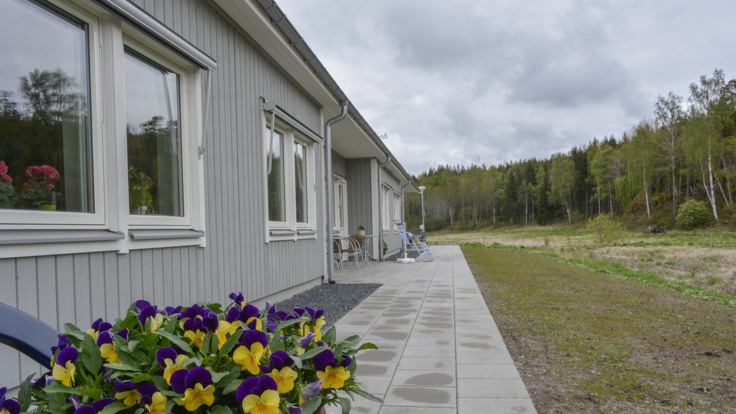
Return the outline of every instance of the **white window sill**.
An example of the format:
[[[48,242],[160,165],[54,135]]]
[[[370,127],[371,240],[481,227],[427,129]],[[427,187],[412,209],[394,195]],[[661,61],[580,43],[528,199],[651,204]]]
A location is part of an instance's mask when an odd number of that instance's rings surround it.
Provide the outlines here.
[[[287,229],[269,229],[266,242],[290,241],[307,240],[313,240],[317,239],[317,231],[313,229],[308,229],[299,229],[295,230]]]
[[[124,233],[102,229],[87,229],[83,230],[67,229],[47,230],[0,230],[0,258],[14,258],[56,255],[93,253],[114,251],[122,254],[127,253],[131,250],[157,248],[192,246],[205,247],[205,232],[185,229],[143,230],[130,230],[128,239]]]

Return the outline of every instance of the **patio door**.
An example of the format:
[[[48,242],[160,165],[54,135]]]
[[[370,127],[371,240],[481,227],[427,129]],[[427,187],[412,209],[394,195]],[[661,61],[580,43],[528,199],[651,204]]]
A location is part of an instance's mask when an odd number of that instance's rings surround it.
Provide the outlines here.
[[[333,230],[335,234],[339,234],[343,236],[348,235],[347,195],[347,181],[341,177],[335,176],[333,179],[333,186],[334,204],[333,212],[334,216],[333,218],[334,226]]]

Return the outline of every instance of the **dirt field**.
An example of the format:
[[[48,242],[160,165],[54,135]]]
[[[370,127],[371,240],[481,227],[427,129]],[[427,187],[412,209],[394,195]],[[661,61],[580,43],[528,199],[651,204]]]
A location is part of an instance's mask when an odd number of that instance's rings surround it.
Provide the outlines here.
[[[731,306],[630,280],[621,279],[520,250],[512,251],[486,248],[469,244],[463,251],[483,295],[539,413],[736,413],[736,309]]]
[[[649,235],[626,232],[620,234],[616,240],[606,245],[601,245],[591,233],[583,229],[572,229],[564,227],[526,227],[528,228],[460,233],[444,233],[428,235],[428,241],[443,244],[478,243],[486,245],[497,243],[502,245],[528,248],[534,251],[555,253],[564,258],[587,256],[620,264],[631,270],[652,272],[668,280],[732,295],[736,295],[736,234],[724,232],[670,232],[666,234],[653,234]]]

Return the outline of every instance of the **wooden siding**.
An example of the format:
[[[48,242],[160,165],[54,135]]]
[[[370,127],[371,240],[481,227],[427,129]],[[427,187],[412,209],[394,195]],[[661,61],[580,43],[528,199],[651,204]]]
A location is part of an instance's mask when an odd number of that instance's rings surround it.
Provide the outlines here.
[[[377,234],[378,229],[372,228],[372,217],[374,205],[371,192],[371,180],[377,179],[371,175],[371,159],[350,159],[346,161],[346,177],[348,181],[348,214],[350,218],[350,222],[353,228],[349,229],[351,233],[356,233],[358,225],[362,224],[366,226],[368,234]]]
[[[312,130],[321,131],[321,109],[256,46],[209,2],[200,0],[135,0],[134,2],[216,60],[219,65],[213,76],[211,113],[205,157],[206,217],[207,248],[189,247],[131,251],[128,255],[111,252],[0,260],[0,301],[16,307],[60,329],[69,321],[84,330],[99,316],[111,321],[122,315],[133,300],[145,299],[160,305],[188,305],[196,301],[225,301],[230,291],[242,291],[248,300],[261,298],[320,277],[324,274],[324,238],[284,242],[265,243],[264,179],[262,124],[259,97],[264,97],[278,105]],[[12,386],[40,367],[28,359],[6,349],[0,350],[0,386]],[[321,212],[322,184],[316,187],[317,210]],[[322,214],[317,214],[316,230],[324,227]],[[323,172],[319,169],[314,175],[321,184]],[[320,166],[322,152],[318,147],[316,156]]]
[[[347,171],[347,163],[350,162],[343,157],[339,154],[333,151],[332,154],[332,169],[333,175],[337,175],[348,180],[348,186],[352,185],[349,179]]]

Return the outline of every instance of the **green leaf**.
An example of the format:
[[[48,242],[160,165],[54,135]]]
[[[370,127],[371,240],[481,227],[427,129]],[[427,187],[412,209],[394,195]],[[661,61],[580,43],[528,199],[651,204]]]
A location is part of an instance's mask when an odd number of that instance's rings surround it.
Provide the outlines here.
[[[99,399],[101,395],[101,390],[97,388],[80,388],[60,386],[56,386],[54,387],[46,387],[45,391],[47,395],[54,394],[71,394],[85,396],[89,397],[95,400]]]
[[[209,413],[214,414],[233,414],[232,410],[228,407],[224,406],[214,406],[208,410]]]
[[[235,379],[224,387],[223,391],[223,395],[229,394],[236,391],[239,386],[245,381],[241,380]]]
[[[379,349],[378,346],[372,343],[365,343],[361,345],[356,351],[367,350],[377,350]]]
[[[333,325],[323,334],[322,341],[328,343],[335,343],[336,341],[336,329],[334,325]]]
[[[111,369],[119,371],[129,371],[136,372],[134,371],[139,371],[141,370],[137,367],[125,364],[111,363],[105,363],[104,366]]]
[[[356,388],[352,390],[352,391],[361,396],[371,401],[382,403],[384,402],[381,398],[377,397],[370,393],[360,388]]]
[[[341,407],[342,407],[342,414],[349,414],[351,409],[351,403],[350,399],[344,397],[340,397],[339,399]]]
[[[319,409],[322,404],[322,397],[318,395],[310,399],[303,403],[301,407],[302,409],[302,414],[312,414]]]
[[[143,414],[145,412],[144,408],[140,407],[142,408],[137,409],[134,414]]]
[[[69,323],[64,324],[65,333],[66,335],[71,336],[77,339],[82,340],[83,340],[86,333],[81,331],[78,327],[73,324]]]
[[[23,411],[27,411],[30,406],[32,393],[30,387],[31,382],[35,374],[31,374],[25,379],[21,385],[18,393],[18,397],[17,401],[21,406]]]
[[[319,346],[321,347],[316,347],[308,351],[301,355],[300,356],[301,359],[304,360],[310,359],[321,352],[329,349],[328,347],[324,346]]]
[[[275,332],[281,331],[288,327],[292,325],[298,324],[307,320],[307,319],[302,317],[302,318],[297,319],[293,319],[286,321],[282,322],[276,327]]]
[[[124,403],[120,402],[113,402],[105,407],[102,411],[101,414],[113,414],[124,410],[128,408]]]
[[[228,353],[231,351],[242,335],[244,331],[241,329],[239,330],[238,330],[231,336],[230,337],[219,351],[220,355],[230,354]]]
[[[81,357],[83,364],[91,374],[96,375],[99,373],[102,363],[100,351],[93,337],[89,335],[85,335],[83,342],[83,347],[80,351]]]
[[[355,348],[360,341],[360,336],[356,335],[354,335],[347,338],[339,344],[342,345],[343,350],[344,349],[351,349]]]
[[[50,411],[54,413],[61,413],[65,412],[66,405],[71,405],[71,403],[65,395],[61,393],[49,393],[49,388],[51,387],[46,387],[45,391],[47,395],[48,399],[48,406]]]
[[[230,372],[214,372],[210,370],[213,383],[217,383],[224,378],[229,375],[230,375]]]
[[[302,365],[302,360],[300,356],[291,356],[292,360],[293,360],[294,364],[297,368],[301,369],[303,364]]]
[[[157,388],[157,389],[162,390],[168,388],[169,386],[164,377],[159,375],[156,375],[151,377],[151,379],[154,384]]]
[[[138,339],[135,339],[137,340],[132,340],[128,342],[128,346],[127,347],[130,352],[136,351],[135,350],[138,344],[142,340]]]
[[[163,336],[181,349],[188,354],[192,354],[193,352],[191,348],[188,343],[179,337],[171,333],[164,331],[159,330],[154,333],[157,335]]]

